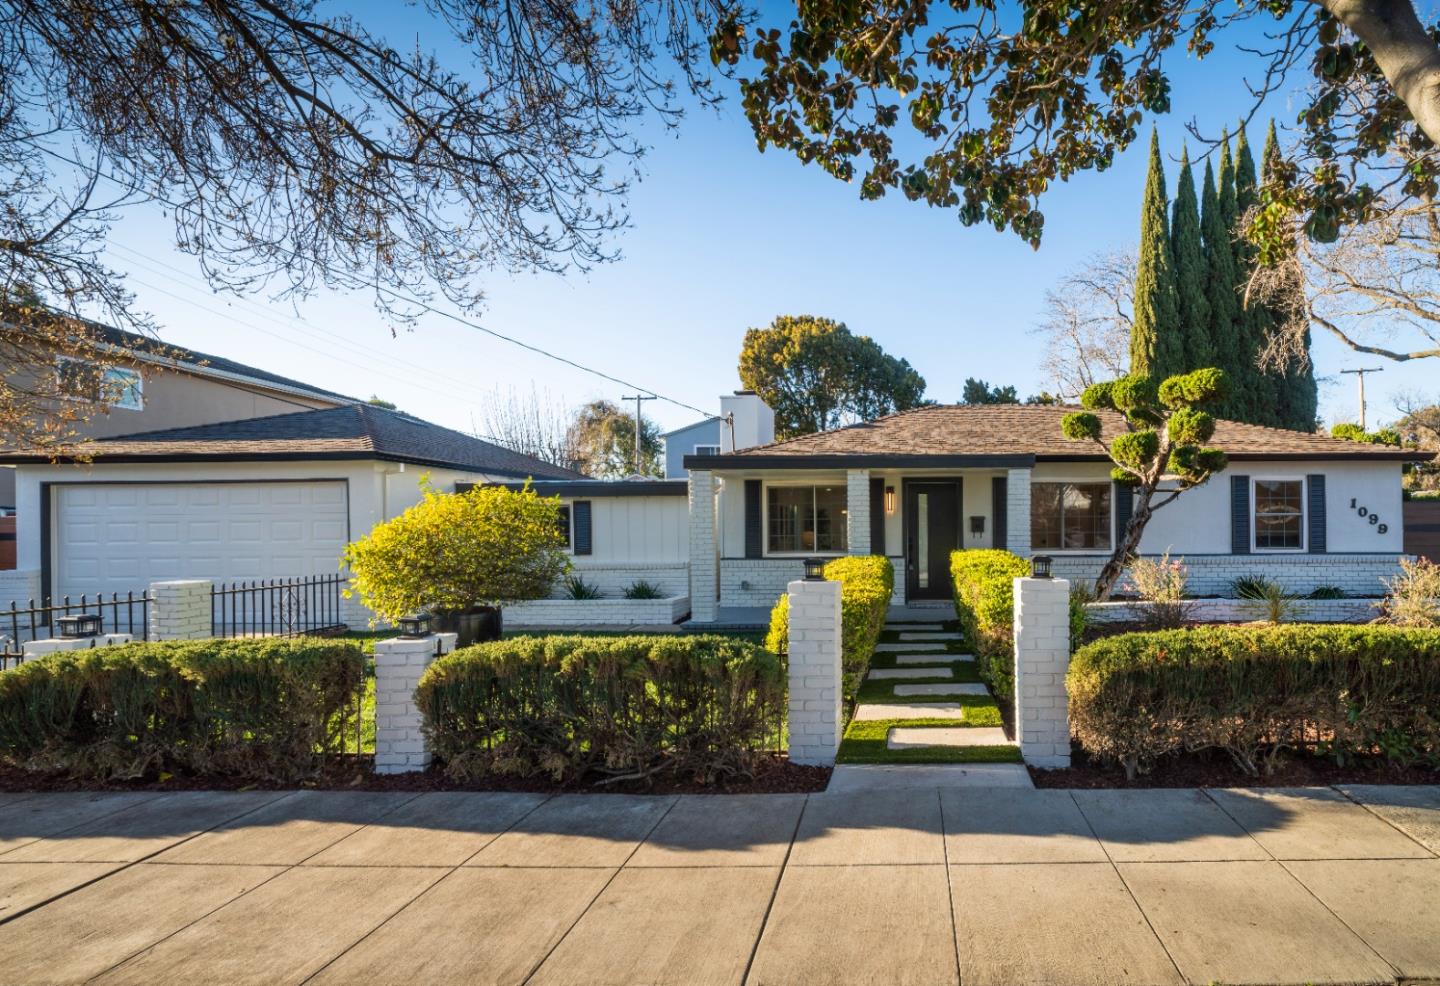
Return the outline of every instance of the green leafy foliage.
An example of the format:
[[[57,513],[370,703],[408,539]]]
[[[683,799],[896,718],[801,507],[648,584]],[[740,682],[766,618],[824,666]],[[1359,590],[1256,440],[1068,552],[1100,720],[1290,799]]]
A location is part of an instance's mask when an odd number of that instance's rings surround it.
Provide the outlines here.
[[[872,655],[883,630],[894,587],[893,563],[881,556],[846,556],[826,563],[824,573],[826,580],[841,582],[842,638],[842,660],[845,698],[852,699],[869,668]],[[788,653],[788,594],[780,596],[772,610],[766,646],[775,653]]]
[[[1178,330],[1179,322],[1178,303],[1167,213],[1167,195],[1157,132],[1152,129],[1148,170],[1141,209],[1140,244],[1136,272],[1130,354],[1131,375],[1160,378],[1189,369],[1184,363],[1183,343]]]
[[[1024,559],[1000,548],[953,551],[950,565],[957,618],[967,643],[975,649],[978,672],[999,700],[1005,701],[1013,698],[1013,578],[1029,575],[1029,563]]]
[[[1372,432],[1367,432],[1357,424],[1351,423],[1340,423],[1332,426],[1331,433],[1332,437],[1356,442],[1399,447],[1403,445],[1403,438],[1395,428],[1385,428]]]
[[[1072,731],[1090,753],[1123,763],[1131,777],[1164,755],[1210,748],[1224,749],[1251,776],[1270,772],[1284,749],[1312,748],[1316,735],[1341,764],[1361,755],[1380,756],[1400,764],[1440,766],[1440,630],[1393,627],[1301,624],[1269,627],[1220,626],[1109,637],[1087,645],[1074,654],[1067,677]]]
[[[0,674],[0,760],[25,769],[60,772],[77,779],[111,781],[167,771],[289,783],[315,775],[327,749],[338,749],[337,718],[343,709],[356,709],[364,679],[364,658],[356,642],[307,639],[218,639],[131,644],[51,654]]]
[[[984,380],[967,377],[963,384],[961,404],[974,405],[1014,404],[1020,403],[1015,386],[991,386]],[[1037,402],[1032,399],[1026,403]]]
[[[1156,378],[1163,378],[1199,367],[1214,366],[1217,359],[1211,337],[1210,312],[1206,289],[1207,270],[1200,223],[1199,205],[1188,150],[1183,151],[1171,221],[1171,249],[1175,279],[1176,319],[1181,365],[1156,372]]]
[[[461,649],[435,661],[421,678],[415,695],[434,754],[451,777],[467,781],[497,775],[575,780],[599,775],[612,779],[639,779],[665,774],[706,782],[749,773],[765,749],[773,749],[784,714],[786,684],[778,657],[755,644],[726,637],[667,635],[619,637],[554,636],[511,638]]]
[[[578,409],[566,430],[566,444],[573,453],[577,468],[587,476],[604,479],[621,478],[634,475],[659,477],[664,475],[663,455],[664,443],[657,421],[642,415],[640,423],[640,456],[637,464],[635,414],[608,400],[596,398]]]
[[[649,600],[665,598],[663,588],[643,579],[633,583],[624,590],[624,598],[634,600]]]
[[[566,598],[579,601],[602,599],[602,593],[599,587],[589,582],[579,575],[568,575],[563,581],[563,591]]]
[[[1099,440],[1101,436],[1101,421],[1095,414],[1087,412],[1074,412],[1063,416],[1062,421],[1062,434],[1068,439],[1073,441],[1088,440]]]

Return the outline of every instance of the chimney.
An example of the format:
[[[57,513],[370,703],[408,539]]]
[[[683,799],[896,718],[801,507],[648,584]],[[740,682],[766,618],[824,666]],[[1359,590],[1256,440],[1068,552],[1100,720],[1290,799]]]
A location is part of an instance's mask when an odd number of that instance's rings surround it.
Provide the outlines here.
[[[773,410],[752,391],[737,391],[732,395],[723,395],[720,399],[723,421],[721,430],[722,454],[772,442],[775,434]]]

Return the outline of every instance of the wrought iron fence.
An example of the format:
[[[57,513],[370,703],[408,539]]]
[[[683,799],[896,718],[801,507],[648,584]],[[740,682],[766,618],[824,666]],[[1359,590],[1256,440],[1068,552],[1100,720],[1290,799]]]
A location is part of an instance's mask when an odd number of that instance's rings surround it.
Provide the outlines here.
[[[56,637],[59,617],[72,615],[95,614],[101,617],[101,633],[129,633],[139,640],[149,640],[149,609],[152,599],[143,591],[138,595],[132,591],[124,594],[113,593],[107,598],[104,593],[96,596],[81,595],[77,601],[66,595],[58,603],[50,599],[38,605],[32,598],[24,607],[13,601],[8,610],[0,609],[0,671],[18,665],[23,658],[23,645],[30,641]]]
[[[211,592],[212,634],[217,637],[286,637],[341,632],[347,629],[342,613],[342,589],[346,579],[340,574],[286,579],[256,580],[214,585]]]

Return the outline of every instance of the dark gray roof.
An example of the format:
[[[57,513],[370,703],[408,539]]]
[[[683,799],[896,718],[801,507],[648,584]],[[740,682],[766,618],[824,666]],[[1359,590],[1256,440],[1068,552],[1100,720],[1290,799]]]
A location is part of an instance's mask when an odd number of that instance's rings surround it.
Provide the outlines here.
[[[308,460],[370,458],[475,471],[516,478],[571,480],[584,478],[578,473],[405,414],[365,404],[354,405],[131,434],[82,442],[75,457],[103,461]],[[45,462],[49,458],[41,453],[0,453],[0,462]]]

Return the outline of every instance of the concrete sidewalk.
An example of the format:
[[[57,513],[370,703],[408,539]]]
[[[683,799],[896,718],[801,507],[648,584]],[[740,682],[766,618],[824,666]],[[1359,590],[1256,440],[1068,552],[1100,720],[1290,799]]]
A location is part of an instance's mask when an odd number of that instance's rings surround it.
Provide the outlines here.
[[[965,788],[862,795],[658,797],[445,793],[296,792],[0,795],[0,983],[272,984],[835,984],[1372,983],[1440,978],[1440,788],[1355,787],[1345,790],[1083,791]]]

